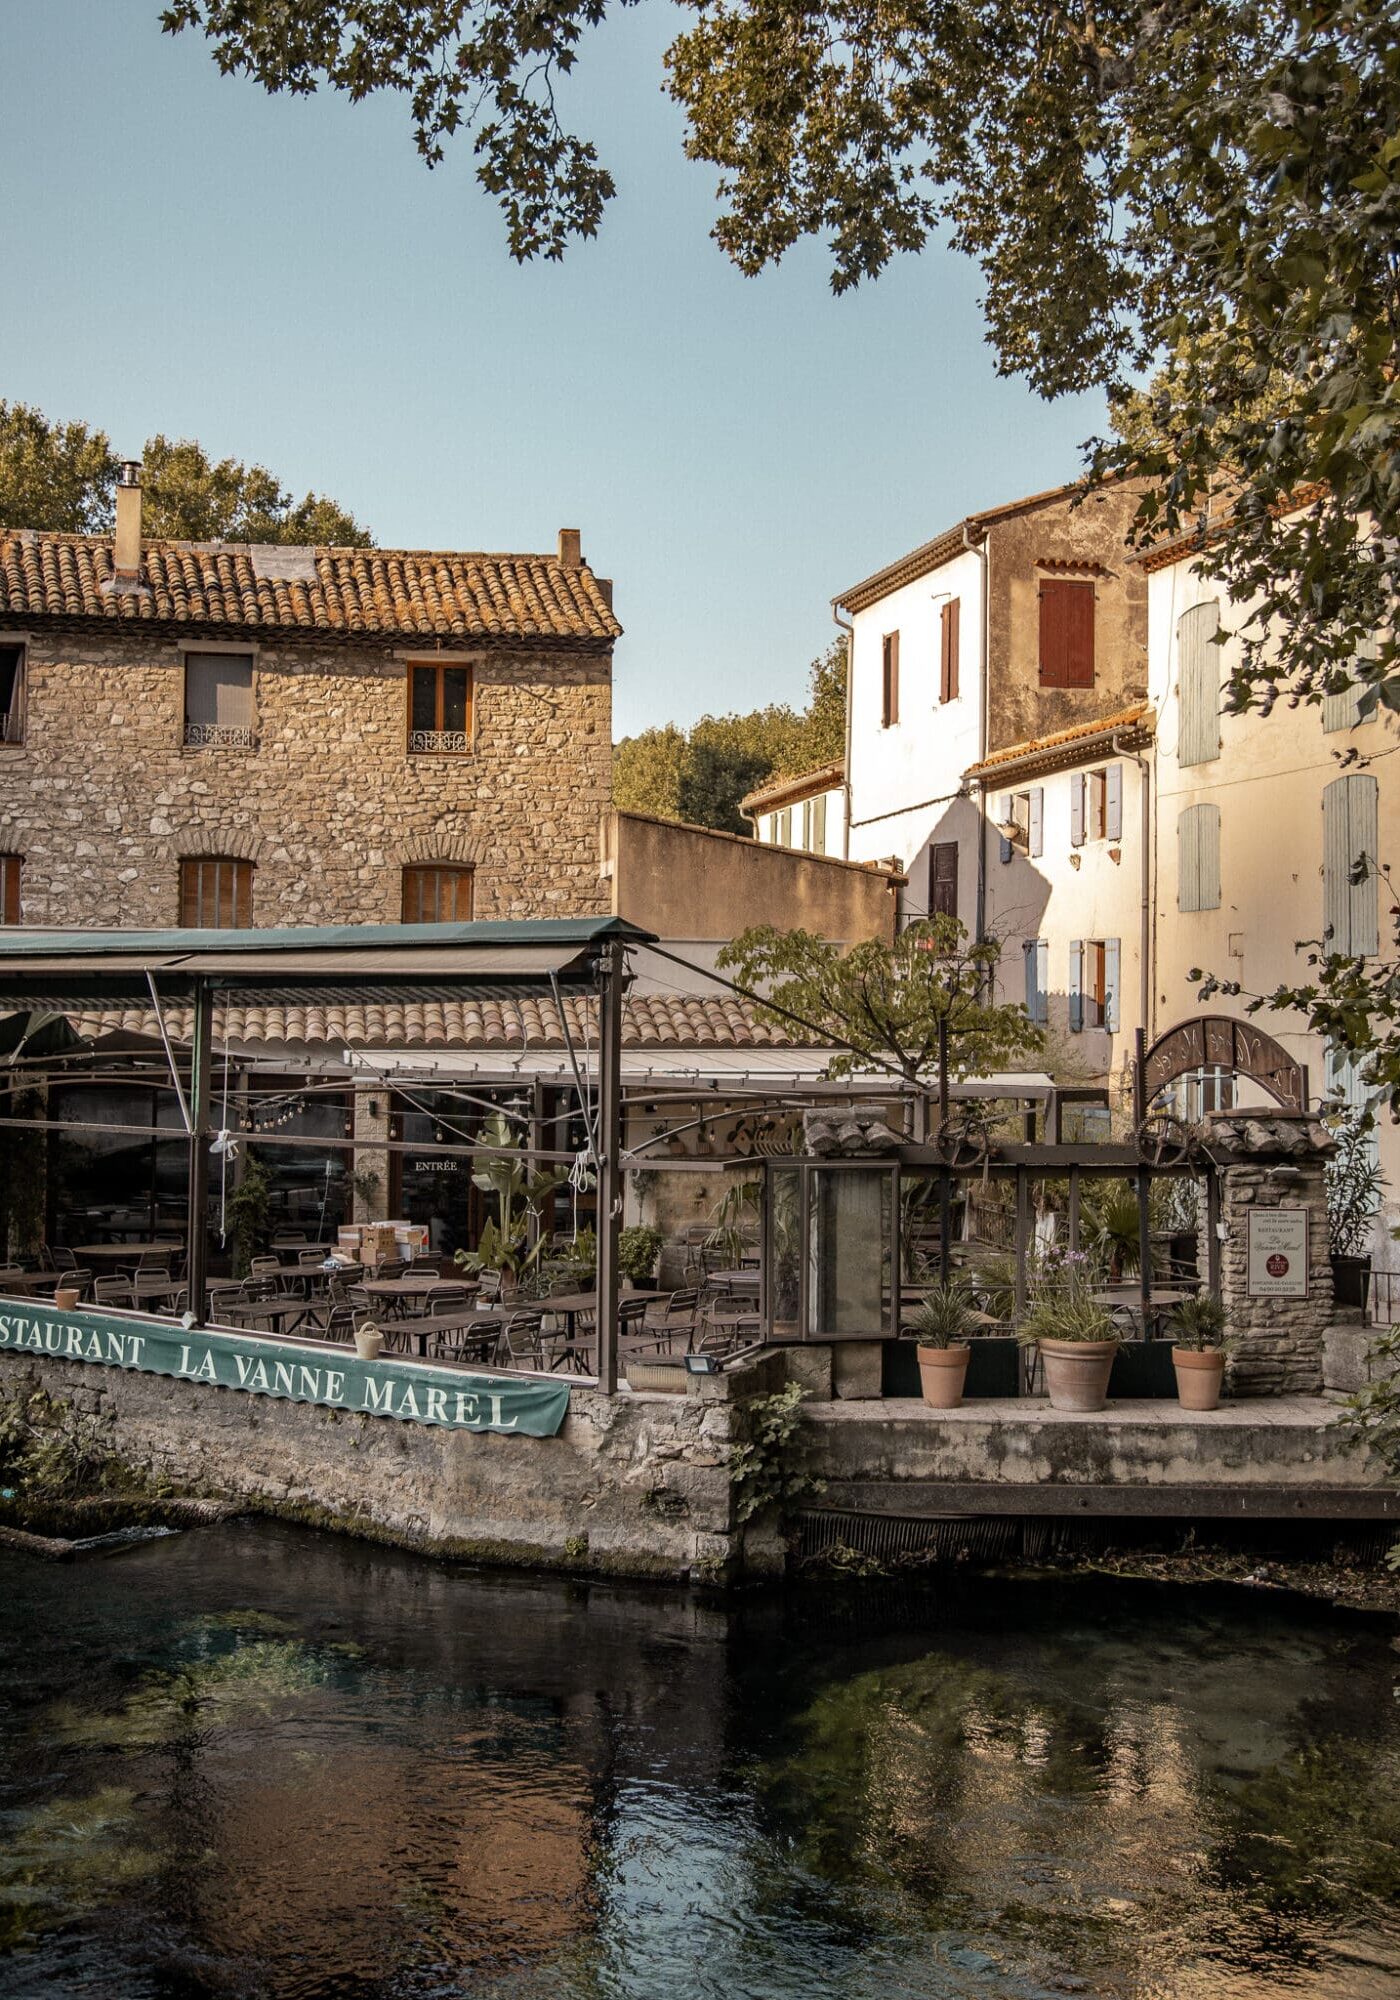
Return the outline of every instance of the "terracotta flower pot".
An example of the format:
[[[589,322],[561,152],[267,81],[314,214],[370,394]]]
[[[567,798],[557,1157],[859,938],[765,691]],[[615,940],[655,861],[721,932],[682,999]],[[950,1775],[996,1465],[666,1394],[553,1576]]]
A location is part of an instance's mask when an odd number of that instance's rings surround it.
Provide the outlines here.
[[[61,1286],[56,1288],[54,1296],[55,1303],[61,1310],[75,1310],[79,1302],[79,1290],[74,1287]]]
[[[1220,1348],[1197,1350],[1173,1347],[1172,1357],[1177,1381],[1179,1403],[1182,1408],[1195,1411],[1213,1411],[1219,1406],[1225,1362],[1225,1352]]]
[[[1042,1339],[1038,1343],[1044,1366],[1045,1384],[1051,1407],[1072,1412],[1095,1412],[1105,1408],[1109,1380],[1119,1343],[1116,1339],[1100,1341],[1069,1341]]]
[[[919,1343],[917,1351],[923,1398],[928,1406],[935,1409],[951,1409],[959,1407],[962,1401],[964,1385],[971,1350],[965,1343],[947,1347],[935,1347]]]

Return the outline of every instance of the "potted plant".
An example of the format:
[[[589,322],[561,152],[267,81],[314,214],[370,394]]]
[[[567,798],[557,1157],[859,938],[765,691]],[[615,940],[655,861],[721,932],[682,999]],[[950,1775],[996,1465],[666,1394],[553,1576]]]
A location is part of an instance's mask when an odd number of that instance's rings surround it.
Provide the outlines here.
[[[1170,1323],[1175,1342],[1172,1356],[1181,1408],[1197,1411],[1216,1410],[1220,1399],[1226,1355],[1224,1343],[1226,1317],[1223,1305],[1210,1294],[1202,1293],[1182,1299],[1173,1312]]]
[[[354,1339],[357,1356],[365,1360],[373,1360],[379,1358],[383,1344],[383,1334],[379,1326],[371,1321],[366,1321],[355,1328]]]
[[[623,1229],[619,1235],[618,1253],[619,1269],[622,1276],[634,1289],[650,1287],[654,1283],[657,1261],[664,1241],[662,1232],[652,1227],[637,1226]]]
[[[1044,1368],[1046,1389],[1052,1408],[1084,1413],[1101,1410],[1106,1405],[1108,1383],[1119,1344],[1108,1309],[1095,1295],[1096,1272],[1085,1252],[1067,1251],[1045,1264],[1033,1283],[1030,1307],[1017,1333],[1021,1342],[1038,1346]]]
[[[1368,1117],[1356,1116],[1348,1119],[1337,1132],[1335,1151],[1325,1170],[1334,1300],[1339,1304],[1365,1308],[1371,1264],[1369,1252],[1374,1219],[1380,1204],[1384,1185]]]
[[[917,1351],[923,1399],[931,1409],[953,1409],[961,1405],[971,1349],[968,1341],[981,1320],[970,1285],[963,1279],[952,1279],[931,1286],[907,1323],[919,1346]]]

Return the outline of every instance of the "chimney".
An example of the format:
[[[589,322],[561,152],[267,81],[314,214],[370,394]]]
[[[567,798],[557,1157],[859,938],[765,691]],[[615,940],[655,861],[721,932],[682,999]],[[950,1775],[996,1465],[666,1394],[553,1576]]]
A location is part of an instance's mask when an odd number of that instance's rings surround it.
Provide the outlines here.
[[[558,561],[561,568],[568,569],[577,569],[582,566],[581,543],[581,531],[575,528],[567,528],[559,530],[558,543]]]
[[[118,578],[134,580],[139,577],[141,565],[142,535],[142,494],[139,461],[126,461],[122,464],[116,491],[116,518],[114,548],[114,568]]]

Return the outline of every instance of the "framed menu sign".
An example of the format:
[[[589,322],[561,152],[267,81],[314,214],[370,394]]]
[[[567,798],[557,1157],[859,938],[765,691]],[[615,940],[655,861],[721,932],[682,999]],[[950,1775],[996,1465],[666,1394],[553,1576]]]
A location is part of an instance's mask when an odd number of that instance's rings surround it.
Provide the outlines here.
[[[1254,1297],[1306,1298],[1308,1294],[1308,1212],[1304,1207],[1252,1208],[1248,1225],[1248,1295]]]

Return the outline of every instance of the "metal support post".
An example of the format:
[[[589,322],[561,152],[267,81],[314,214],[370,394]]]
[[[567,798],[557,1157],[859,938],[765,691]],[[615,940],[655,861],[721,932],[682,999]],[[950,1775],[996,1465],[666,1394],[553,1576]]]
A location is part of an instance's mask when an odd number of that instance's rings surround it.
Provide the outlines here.
[[[194,1024],[189,1105],[187,1232],[187,1271],[190,1309],[196,1326],[204,1326],[207,1294],[210,1109],[212,1075],[213,991],[206,980],[198,979],[194,982],[193,1003]]]
[[[598,1348],[598,1380],[603,1393],[616,1393],[618,1376],[617,1323],[620,1288],[618,1258],[622,1186],[621,1056],[625,961],[622,944],[615,939],[607,944],[599,963],[600,994],[598,1147],[599,1163],[597,1224]]]
[[[1221,1293],[1221,1243],[1220,1239],[1221,1207],[1220,1174],[1213,1165],[1207,1173],[1206,1183],[1207,1282],[1210,1295],[1218,1300]]]

